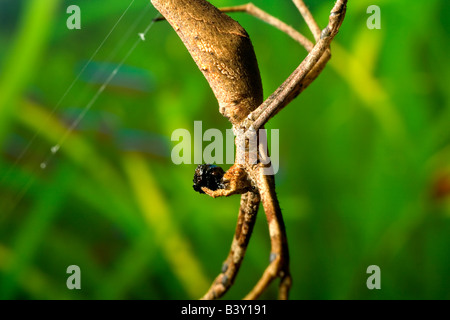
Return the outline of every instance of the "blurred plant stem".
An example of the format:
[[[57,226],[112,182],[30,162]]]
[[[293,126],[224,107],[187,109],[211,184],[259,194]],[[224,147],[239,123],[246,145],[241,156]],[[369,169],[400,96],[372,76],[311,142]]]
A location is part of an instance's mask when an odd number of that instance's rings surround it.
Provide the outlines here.
[[[134,153],[130,153],[124,157],[123,162],[131,187],[149,228],[154,232],[155,240],[171,266],[173,271],[185,289],[190,298],[199,298],[207,288],[210,282],[204,275],[205,273],[193,252],[188,239],[183,236],[177,226],[165,197],[161,192],[155,179],[144,158],[139,155]],[[172,192],[176,192],[176,186],[175,185]]]
[[[41,55],[45,48],[53,21],[56,15],[54,13],[60,1],[58,0],[33,0],[28,2],[22,15],[19,29],[16,36],[2,67],[2,74],[0,78],[0,148],[2,146],[10,124],[10,120],[18,108],[18,101],[28,82],[33,76],[35,68],[39,61]]]

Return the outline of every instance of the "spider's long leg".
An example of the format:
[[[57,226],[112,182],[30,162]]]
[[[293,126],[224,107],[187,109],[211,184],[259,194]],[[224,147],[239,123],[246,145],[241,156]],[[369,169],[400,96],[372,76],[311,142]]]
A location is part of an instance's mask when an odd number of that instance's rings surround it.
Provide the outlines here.
[[[218,275],[208,291],[201,299],[214,299],[219,298],[226,293],[233,283],[238,272],[246,251],[253,229],[255,222],[260,200],[258,193],[252,192],[247,192],[241,196],[241,202],[235,234],[232,243],[230,251],[227,258],[224,262],[222,268],[222,273]]]
[[[267,287],[275,278],[280,277],[279,295],[279,299],[288,299],[289,290],[292,282],[289,269],[289,254],[285,227],[277,197],[275,191],[275,183],[273,175],[265,175],[261,166],[256,172],[257,183],[260,192],[261,200],[266,216],[268,223],[271,242],[271,246],[270,263],[264,272],[261,278],[250,293],[243,299],[257,299]]]
[[[320,39],[308,55],[297,68],[280,87],[255,110],[248,116],[248,121],[243,125],[248,129],[251,125],[255,131],[262,127],[267,121],[288,104],[303,90],[305,84],[309,84],[307,79],[318,75],[311,74],[315,71],[319,72],[323,69],[326,56],[324,53],[329,50],[329,46],[332,40],[337,33],[345,16],[347,0],[338,0],[332,10],[329,18],[329,22],[327,26],[321,33]]]
[[[318,42],[320,38],[321,29],[315,20],[313,16],[303,1],[304,0],[293,0],[294,5],[295,4],[305,21],[312,33],[314,37],[316,42]]]
[[[277,28],[290,36],[301,44],[308,52],[312,50],[313,44],[310,40],[294,29],[280,20],[274,17],[251,3],[247,3],[247,4],[236,6],[219,8],[223,12],[245,12]],[[321,30],[310,11],[309,10],[302,0],[293,0],[293,2],[301,14],[313,35],[316,43],[320,38]]]
[[[315,48],[313,43],[307,38],[295,29],[252,4],[252,3],[231,7],[220,8],[221,11],[226,12],[244,12],[253,16],[273,26],[288,35],[310,52]],[[314,81],[324,68],[331,56],[328,46],[325,46],[325,49],[318,53],[318,60],[309,69],[304,71],[305,75],[297,81],[294,86],[289,86],[291,93],[285,97],[284,106],[286,105],[296,97]],[[293,1],[299,10],[317,41],[320,41],[320,29],[305,4],[300,0],[293,0]],[[269,104],[285,88],[286,84],[292,78],[288,78],[277,90],[274,94],[267,99],[262,106],[265,104]],[[260,116],[260,112],[256,113],[257,109],[250,115],[249,119],[253,120]],[[299,68],[290,76],[292,77],[296,75]]]
[[[305,73],[303,77],[298,76],[299,66],[289,78],[256,110],[248,117],[252,121],[260,116],[262,112],[269,104],[273,103],[278,94],[285,89],[288,84],[295,84],[289,86],[291,93],[287,95],[279,109],[285,106],[297,96],[314,81],[324,68],[331,56],[330,51],[326,45],[326,48],[320,52],[319,60],[314,63]],[[313,51],[314,44],[307,38],[295,29],[252,4],[252,3],[242,5],[220,8],[221,12],[244,12],[253,16],[273,26],[288,35],[302,46],[309,52]],[[307,8],[302,1],[297,0],[293,0],[315,37],[318,38],[317,30],[320,38],[320,29]],[[166,20],[162,17],[154,21]],[[264,124],[258,124],[259,127]]]
[[[292,27],[288,25],[282,21],[259,8],[250,2],[246,4],[237,6],[218,8],[223,12],[229,13],[230,12],[244,12],[257,18],[263,21],[285,33],[298,42],[305,48],[308,52],[311,51],[314,45],[310,40]]]

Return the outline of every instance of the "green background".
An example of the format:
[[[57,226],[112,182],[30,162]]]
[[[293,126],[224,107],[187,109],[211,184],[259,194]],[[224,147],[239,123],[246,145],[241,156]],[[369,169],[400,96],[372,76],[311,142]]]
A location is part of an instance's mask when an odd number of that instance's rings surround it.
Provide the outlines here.
[[[194,192],[191,185],[196,164],[176,166],[171,160],[171,132],[181,127],[193,132],[194,121],[203,121],[203,130],[216,127],[223,132],[231,125],[218,113],[218,106],[210,88],[174,31],[165,21],[153,25],[142,42],[130,50],[157,12],[146,0],[135,0],[118,24],[118,20],[132,1],[0,0],[0,299],[195,299],[201,297],[219,271],[233,238],[240,196],[215,199]],[[286,223],[290,249],[293,280],[291,299],[450,299],[450,84],[448,1],[362,1],[349,1],[346,19],[332,46],[332,59],[318,79],[292,103],[269,122],[267,129],[280,129],[280,169],[276,176],[278,196]],[[266,97],[273,92],[306,56],[305,50],[281,32],[243,13],[232,14],[247,30],[255,46]],[[248,251],[236,281],[226,298],[241,299],[254,285],[269,262],[270,244],[264,213],[261,209]],[[255,0],[254,4],[312,37],[290,0]],[[326,0],[307,2],[322,28],[335,1]],[[81,7],[82,30],[68,30],[66,8],[73,3]],[[368,30],[366,7],[374,4],[381,7],[381,30]],[[381,269],[381,290],[367,290],[367,266],[378,265]],[[82,290],[67,290],[67,266],[80,266]],[[108,76],[126,58],[123,67],[94,103],[89,105]],[[262,298],[277,298],[277,285],[273,284]],[[243,1],[211,1],[217,6],[242,4]],[[50,147],[60,143],[60,149],[53,156]],[[93,55],[85,70],[76,78]]]

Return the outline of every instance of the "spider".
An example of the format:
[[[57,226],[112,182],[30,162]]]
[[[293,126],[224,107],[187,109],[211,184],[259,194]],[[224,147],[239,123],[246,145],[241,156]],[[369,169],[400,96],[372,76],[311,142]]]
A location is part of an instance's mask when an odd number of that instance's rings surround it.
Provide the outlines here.
[[[156,20],[166,19],[174,28],[209,83],[219,103],[219,111],[231,122],[236,138],[236,158],[245,161],[238,161],[225,172],[219,167],[208,165],[201,165],[197,167],[194,178],[194,190],[212,197],[229,196],[236,194],[242,194],[236,229],[229,254],[222,266],[222,270],[202,299],[215,299],[223,296],[233,284],[245,254],[254,225],[259,204],[263,206],[267,220],[271,242],[270,262],[259,281],[244,299],[257,299],[274,279],[280,278],[279,291],[279,299],[287,299],[292,282],[289,267],[289,256],[288,245],[284,222],[275,191],[275,182],[274,175],[270,173],[270,161],[265,150],[259,146],[256,159],[251,159],[252,152],[249,141],[249,135],[255,135],[259,138],[259,129],[263,128],[267,121],[288,104],[316,79],[330,58],[330,43],[337,33],[345,16],[347,0],[337,0],[330,14],[328,24],[322,31],[302,0],[292,0],[307,24],[314,37],[315,44],[293,28],[250,3],[243,5],[218,9],[205,0],[150,0],[163,17]],[[275,92],[263,101],[261,78],[252,44],[246,31],[235,21],[225,14],[227,12],[245,12],[258,18],[286,33],[300,44],[308,51],[308,55]]]

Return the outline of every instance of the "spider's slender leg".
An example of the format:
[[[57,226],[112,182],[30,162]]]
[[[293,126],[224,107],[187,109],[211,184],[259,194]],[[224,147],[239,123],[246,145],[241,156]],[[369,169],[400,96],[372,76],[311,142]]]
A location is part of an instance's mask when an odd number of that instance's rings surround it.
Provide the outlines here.
[[[326,28],[317,36],[318,27],[311,15],[302,1],[294,1],[310,27],[317,40],[317,44],[312,49],[306,58],[281,87],[248,117],[248,122],[243,124],[246,129],[258,130],[276,113],[293,99],[308,85],[314,80],[324,67],[330,57],[329,48],[331,41],[337,33],[345,15],[347,0],[338,0],[331,12],[329,22]],[[244,299],[257,299],[267,287],[275,278],[280,277],[279,299],[287,299],[290,287],[292,282],[289,270],[289,255],[285,227],[276,195],[274,176],[265,174],[261,167],[249,173],[256,179],[265,213],[268,220],[272,251],[270,257],[271,262],[254,288]]]
[[[279,294],[279,299],[287,300],[289,291],[292,282],[289,269],[289,254],[285,227],[281,211],[275,191],[275,183],[274,176],[265,174],[262,165],[253,172],[257,181],[263,207],[267,218],[271,242],[270,264],[266,269],[258,282],[253,289],[244,299],[257,299],[267,287],[275,278],[280,277]]]
[[[260,200],[259,194],[251,191],[246,193],[241,196],[241,202],[235,234],[232,243],[230,251],[227,258],[222,265],[222,273],[218,275],[208,291],[201,299],[214,299],[219,298],[225,294],[232,285],[238,272],[246,251],[253,229],[255,222]]]
[[[224,188],[220,188],[215,190],[212,190],[207,187],[202,187],[201,190],[208,195],[214,198],[219,197],[225,197],[236,194],[242,194],[252,190],[251,183],[248,179],[247,173],[243,167],[237,164],[235,164],[227,170],[222,179]]]
[[[312,50],[313,45],[310,40],[294,29],[280,20],[274,17],[253,4],[248,2],[247,4],[236,6],[219,8],[223,12],[245,12],[277,28],[290,36],[301,44],[308,52]],[[302,0],[293,0],[293,2],[306,22],[315,39],[315,42],[319,42],[321,30],[308,8]]]
[[[309,53],[314,48],[314,44],[306,37],[292,27],[275,17],[262,10],[251,3],[232,7],[219,8],[222,12],[244,12],[253,16],[269,24],[285,33],[305,48]],[[331,57],[330,49],[326,49],[316,64],[302,80],[297,83],[295,88],[292,93],[287,99],[288,103],[292,100],[312,83],[318,76],[324,68]],[[300,0],[293,0],[306,22],[317,41],[320,39],[320,29],[306,5]],[[256,116],[254,115],[250,115],[250,120]]]
[[[222,176],[218,185],[220,187],[215,189],[217,183],[213,183],[215,191],[205,187],[200,187],[203,192],[213,197],[228,196],[234,194],[242,194],[237,224],[230,251],[227,258],[223,264],[221,273],[216,278],[208,291],[201,299],[216,299],[225,294],[234,282],[245,254],[255,222],[260,200],[258,191],[254,191],[249,180],[245,168],[238,164],[235,164]],[[196,176],[203,179],[199,179],[194,178],[195,181],[200,182],[204,179],[208,180],[207,173],[204,177],[200,170]],[[215,176],[220,178],[220,175]]]
[[[314,70],[319,72],[323,69],[325,60],[324,53],[329,50],[329,46],[334,37],[337,33],[345,16],[347,0],[338,0],[331,11],[328,25],[321,33],[320,39],[308,55],[297,68],[280,87],[255,110],[248,116],[248,120],[243,122],[243,126],[246,130],[252,126],[255,131],[261,128],[267,121],[288,104],[304,89],[304,85],[310,83],[307,79],[318,75],[311,74]]]
[[[251,3],[246,4],[237,6],[218,8],[223,12],[229,13],[232,12],[244,12],[257,18],[280,30],[288,35],[293,39],[301,44],[308,52],[311,51],[314,45],[310,40],[292,27],[275,17],[264,11],[258,7]]]
[[[244,12],[253,16],[273,26],[288,35],[310,52],[314,49],[314,44],[307,38],[295,29],[252,4],[252,3],[242,5],[238,6],[221,8],[220,10],[224,12]],[[324,48],[326,49],[319,52],[318,60],[309,69],[304,71],[305,75],[294,84],[296,85],[290,87],[291,92],[286,98],[283,105],[286,105],[305,89],[314,81],[324,68],[331,56],[328,46]],[[294,4],[296,5],[317,41],[320,41],[320,29],[306,5],[300,0],[293,0]],[[288,78],[273,95],[266,100],[262,106],[271,102],[280,93],[284,86],[290,79]],[[248,117],[251,122],[261,114],[255,112],[256,110]]]
[[[331,41],[337,32],[344,18],[345,14],[347,0],[338,0],[331,12],[329,24],[324,30],[328,31],[323,34],[318,36],[320,29],[302,0],[293,0],[312,32],[315,38],[319,39],[317,44],[315,45],[303,35],[287,24],[267,13],[250,3],[243,5],[232,7],[220,8],[224,12],[246,12],[277,28],[288,35],[303,46],[310,53],[305,59],[280,87],[255,110],[249,115],[248,120],[242,127],[247,130],[253,123],[254,130],[256,130],[266,123],[269,119],[289,103],[314,81],[324,68],[331,56],[329,48]],[[155,20],[164,20],[164,18],[159,18]]]
[[[320,38],[321,29],[315,20],[313,16],[303,1],[304,0],[293,0],[294,5],[295,4],[305,21],[312,33],[315,39],[315,42],[318,42]]]

